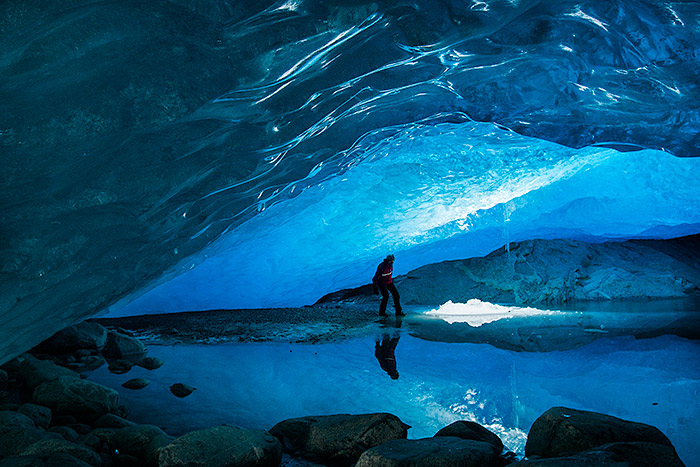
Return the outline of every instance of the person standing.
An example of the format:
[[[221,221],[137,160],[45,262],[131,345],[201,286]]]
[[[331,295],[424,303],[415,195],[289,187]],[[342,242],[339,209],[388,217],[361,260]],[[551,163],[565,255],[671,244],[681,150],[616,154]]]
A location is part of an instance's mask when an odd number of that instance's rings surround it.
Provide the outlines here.
[[[392,276],[393,272],[394,255],[389,254],[378,267],[373,279],[373,283],[376,293],[378,288],[382,296],[379,312],[379,316],[387,316],[386,311],[390,291],[393,298],[396,316],[403,316],[403,314],[399,299],[399,294],[393,282]]]

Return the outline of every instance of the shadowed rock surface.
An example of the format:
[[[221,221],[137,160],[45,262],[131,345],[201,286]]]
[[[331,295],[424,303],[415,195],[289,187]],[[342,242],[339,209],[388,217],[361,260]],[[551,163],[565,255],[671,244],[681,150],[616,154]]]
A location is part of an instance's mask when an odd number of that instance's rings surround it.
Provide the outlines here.
[[[350,465],[357,461],[361,454],[368,449],[390,440],[405,439],[407,435],[408,426],[403,423],[394,415],[383,413],[376,414],[348,415],[313,416],[284,420],[270,429],[270,433],[279,438],[285,449],[297,456],[305,457],[324,463],[328,463],[336,465]]]
[[[666,446],[672,447],[671,443],[663,433],[653,426],[624,420],[603,414],[560,407],[555,407],[547,411],[536,420],[529,432],[525,450],[526,456],[557,457],[585,451],[606,444],[618,442],[637,442],[654,443]]]

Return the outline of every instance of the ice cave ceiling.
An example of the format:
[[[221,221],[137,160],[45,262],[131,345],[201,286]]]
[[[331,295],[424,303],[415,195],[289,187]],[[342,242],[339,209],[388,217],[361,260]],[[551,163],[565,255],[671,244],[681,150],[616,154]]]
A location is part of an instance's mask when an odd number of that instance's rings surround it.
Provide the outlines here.
[[[150,312],[201,308],[305,304],[330,290],[367,282],[367,273],[388,250],[402,257],[401,272],[431,261],[485,254],[509,241],[538,237],[620,238],[681,235],[700,232],[700,135],[700,3],[679,1],[588,0],[551,2],[523,0],[417,1],[304,0],[272,1],[173,0],[112,2],[7,0],[0,7],[0,144],[4,161],[1,179],[0,363],[70,323],[109,309]]]

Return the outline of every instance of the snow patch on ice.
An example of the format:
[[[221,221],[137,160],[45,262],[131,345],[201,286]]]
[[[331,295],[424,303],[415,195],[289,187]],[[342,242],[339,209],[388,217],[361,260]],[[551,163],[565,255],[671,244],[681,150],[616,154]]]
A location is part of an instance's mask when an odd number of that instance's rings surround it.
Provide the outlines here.
[[[466,323],[474,327],[479,327],[486,324],[503,319],[507,319],[515,317],[525,317],[560,314],[561,312],[557,311],[540,309],[529,307],[525,307],[505,306],[482,301],[477,299],[472,299],[464,303],[453,303],[451,300],[437,308],[429,311],[424,314],[437,317],[451,324],[456,323]]]

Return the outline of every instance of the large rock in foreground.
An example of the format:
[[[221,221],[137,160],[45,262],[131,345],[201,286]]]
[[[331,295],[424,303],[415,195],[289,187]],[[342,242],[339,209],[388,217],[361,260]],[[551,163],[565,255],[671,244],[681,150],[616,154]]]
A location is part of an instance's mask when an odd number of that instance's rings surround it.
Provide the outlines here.
[[[54,380],[43,383],[34,390],[33,398],[36,403],[50,408],[55,415],[72,415],[88,421],[95,420],[101,416],[114,411],[119,406],[119,396],[117,392],[110,388],[82,379],[64,376]]]
[[[93,322],[82,322],[58,332],[38,346],[39,350],[52,354],[65,354],[73,352],[79,349],[100,350],[105,346],[107,338],[107,330],[100,324]]]
[[[354,415],[344,414],[324,416],[312,416],[285,420],[274,426],[269,432],[280,439],[286,449],[297,455],[336,465],[349,465],[356,461],[364,451],[387,441],[406,438],[409,426],[400,421],[396,416],[386,413]]]
[[[669,446],[653,443],[633,442],[635,443],[613,443],[600,446],[581,453],[565,457],[535,459],[525,460],[510,465],[507,467],[631,467],[685,467],[677,455],[674,448]]]
[[[0,459],[7,456],[16,455],[28,447],[41,439],[45,435],[41,430],[37,429],[33,421],[28,417],[22,414],[10,411],[0,411]]]
[[[32,390],[43,383],[65,377],[79,378],[79,374],[69,369],[60,366],[49,360],[40,360],[30,354],[26,353],[22,355],[19,370],[20,374],[24,379],[25,384]]]
[[[487,467],[502,465],[499,462],[499,451],[490,443],[472,440],[466,440],[454,437],[435,437],[426,439],[410,440],[404,439],[390,441],[370,449],[363,453],[357,462],[356,467]]]
[[[457,421],[443,428],[436,433],[434,437],[455,437],[466,440],[472,440],[486,442],[494,446],[498,453],[501,453],[503,449],[503,444],[501,440],[497,435],[475,422],[469,421]]]
[[[657,428],[649,425],[624,420],[603,414],[560,407],[554,407],[546,412],[537,419],[530,430],[525,449],[526,456],[559,457],[582,452],[605,444],[614,443],[642,442],[659,444],[673,448],[669,439]]]
[[[158,457],[158,467],[230,467],[234,466],[259,467],[277,466],[281,463],[282,447],[279,441],[269,433],[261,430],[247,430],[226,425],[192,432],[175,439],[172,443],[160,449]]]

